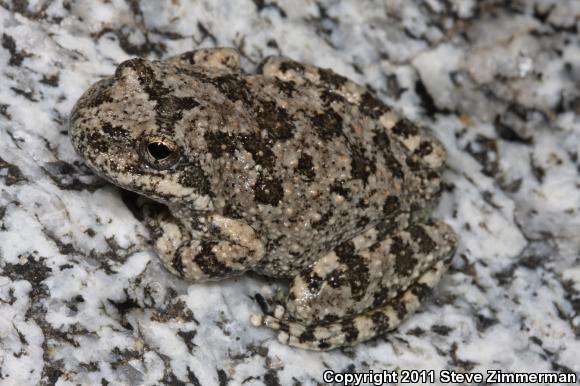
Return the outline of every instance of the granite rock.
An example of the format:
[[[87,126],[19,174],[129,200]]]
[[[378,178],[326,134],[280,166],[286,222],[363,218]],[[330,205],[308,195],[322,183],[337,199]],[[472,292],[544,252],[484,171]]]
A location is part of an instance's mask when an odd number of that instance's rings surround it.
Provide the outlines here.
[[[579,35],[580,3],[574,0],[454,1],[262,1],[216,2],[208,1],[81,1],[0,0],[0,347],[0,385],[71,384],[320,385],[325,368],[338,372],[404,369],[484,372],[489,369],[580,373],[580,119],[580,40]],[[419,311],[394,332],[353,348],[321,353],[299,350],[279,344],[270,330],[253,328],[248,318],[261,310],[255,295],[270,296],[283,284],[254,275],[214,283],[189,285],[166,272],[151,249],[147,231],[131,209],[134,198],[93,175],[76,155],[68,137],[68,115],[74,103],[88,86],[130,57],[161,58],[200,47],[233,46],[242,52],[242,67],[251,72],[264,56],[281,54],[333,70],[359,82],[411,118],[431,128],[449,151],[448,166],[443,177],[446,188],[435,216],[452,225],[461,240],[450,271]]]

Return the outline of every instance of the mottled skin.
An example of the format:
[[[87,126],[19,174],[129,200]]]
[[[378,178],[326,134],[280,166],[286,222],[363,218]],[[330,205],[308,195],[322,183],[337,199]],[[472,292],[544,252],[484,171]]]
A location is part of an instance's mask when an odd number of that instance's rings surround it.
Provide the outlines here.
[[[120,65],[113,76],[95,83],[80,99],[72,112],[70,134],[76,150],[96,172],[118,185],[149,198],[142,206],[158,254],[169,271],[192,281],[215,280],[252,270],[272,277],[292,279],[287,299],[280,299],[272,314],[254,317],[252,322],[279,330],[280,341],[304,348],[323,350],[354,344],[395,328],[437,282],[446,269],[457,241],[454,233],[447,225],[428,218],[440,190],[439,170],[446,159],[443,145],[358,85],[334,72],[281,57],[268,57],[255,75],[241,73],[238,54],[234,49],[218,48],[193,51],[163,61],[129,60]]]

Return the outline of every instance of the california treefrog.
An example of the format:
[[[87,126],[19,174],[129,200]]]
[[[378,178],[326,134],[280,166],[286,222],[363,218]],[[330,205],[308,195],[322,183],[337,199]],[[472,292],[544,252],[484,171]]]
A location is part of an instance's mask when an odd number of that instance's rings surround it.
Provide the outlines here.
[[[429,218],[440,191],[440,170],[447,154],[441,143],[357,84],[331,71],[281,57],[266,57],[255,75],[241,72],[239,52],[230,48],[200,49],[157,62],[136,58],[120,63],[114,75],[97,82],[79,99],[71,115],[70,136],[77,152],[93,170],[115,184],[153,200],[143,205],[145,221],[151,231],[154,248],[168,270],[191,281],[216,280],[253,270],[266,276],[291,279],[288,297],[279,300],[268,314],[253,317],[253,323],[277,330],[280,342],[320,351],[355,344],[395,328],[405,316],[413,312],[447,268],[456,244],[456,235],[448,225]]]

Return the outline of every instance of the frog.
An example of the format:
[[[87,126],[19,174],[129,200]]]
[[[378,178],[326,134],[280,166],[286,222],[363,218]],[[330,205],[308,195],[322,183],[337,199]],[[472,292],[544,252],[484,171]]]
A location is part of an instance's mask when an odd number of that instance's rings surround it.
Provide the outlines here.
[[[162,60],[130,59],[120,63],[113,74],[96,82],[78,99],[70,115],[69,134],[75,151],[94,172],[119,187],[139,194],[142,219],[150,233],[152,247],[167,270],[190,283],[218,280],[250,272],[286,282],[288,289],[266,301],[261,314],[252,315],[251,323],[274,330],[280,342],[295,347],[322,351],[351,346],[392,331],[411,315],[448,269],[457,244],[457,237],[451,226],[430,216],[442,192],[441,174],[446,158],[446,149],[433,133],[412,121],[359,84],[333,71],[283,56],[267,56],[252,73],[241,70],[239,52],[232,47],[199,48]]]

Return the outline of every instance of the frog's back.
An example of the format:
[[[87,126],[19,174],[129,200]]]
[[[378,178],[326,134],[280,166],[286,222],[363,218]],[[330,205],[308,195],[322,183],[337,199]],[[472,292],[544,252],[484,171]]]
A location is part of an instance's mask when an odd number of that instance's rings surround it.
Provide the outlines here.
[[[393,219],[402,211],[409,211],[410,200],[405,199],[408,182],[404,179],[412,174],[404,148],[399,142],[391,139],[383,125],[374,117],[336,93],[315,84],[300,85],[258,75],[249,76],[230,74],[210,81],[224,98],[220,99],[222,124],[205,126],[203,132],[196,131],[197,153],[210,155],[201,164],[211,178],[212,191],[218,192],[214,198],[215,210],[229,217],[242,219],[254,228],[267,245],[268,255],[261,269],[271,276],[291,276],[321,254],[341,242],[382,221]]]
[[[122,63],[113,76],[96,83],[77,103],[71,118],[71,137],[77,150],[94,170],[119,185],[170,206],[175,217],[186,223],[209,211],[239,220],[253,228],[266,247],[267,257],[260,268],[271,276],[292,276],[312,261],[338,244],[379,223],[403,227],[405,214],[420,215],[438,189],[439,174],[425,165],[441,165],[441,160],[428,160],[442,151],[431,151],[442,146],[422,140],[417,128],[405,119],[398,119],[391,109],[357,85],[329,71],[285,60],[271,60],[260,75],[240,74],[235,57],[221,51],[206,50],[154,62],[136,58]],[[204,224],[191,221],[187,226],[198,231]],[[293,70],[306,78],[286,78]],[[275,73],[276,63],[290,70]]]

